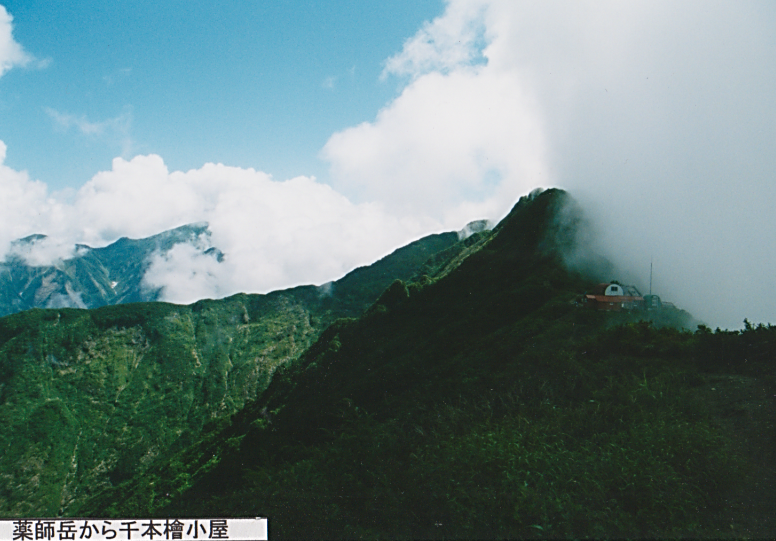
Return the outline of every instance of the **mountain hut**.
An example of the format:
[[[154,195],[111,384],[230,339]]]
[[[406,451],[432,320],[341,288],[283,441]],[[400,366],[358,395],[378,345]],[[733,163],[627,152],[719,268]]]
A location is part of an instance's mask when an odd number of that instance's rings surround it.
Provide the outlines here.
[[[587,305],[595,309],[613,311],[641,309],[644,305],[644,299],[635,287],[613,283],[603,283],[597,285],[593,290],[592,294],[586,294],[586,301]]]

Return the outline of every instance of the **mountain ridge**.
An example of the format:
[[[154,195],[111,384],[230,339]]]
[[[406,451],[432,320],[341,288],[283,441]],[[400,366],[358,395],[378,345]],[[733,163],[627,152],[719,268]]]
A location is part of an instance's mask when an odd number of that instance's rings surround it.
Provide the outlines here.
[[[305,286],[262,296],[241,294],[222,300],[203,300],[187,307],[143,302],[91,310],[32,310],[0,319],[0,421],[14,428],[12,440],[0,432],[0,508],[13,515],[31,515],[33,496],[46,501],[44,512],[67,516],[267,516],[277,538],[350,538],[741,537],[773,537],[776,525],[768,512],[774,477],[758,478],[757,467],[774,467],[776,428],[768,414],[776,409],[775,327],[746,324],[743,331],[688,330],[689,315],[678,310],[601,311],[577,299],[600,282],[597,258],[580,248],[582,218],[566,192],[548,189],[522,198],[495,229],[458,241],[456,233],[392,254],[393,258],[324,287]],[[61,390],[70,377],[73,393]],[[380,290],[368,273],[386,285]],[[752,495],[766,498],[758,507]]]
[[[122,237],[104,247],[94,248],[84,244],[76,244],[71,257],[60,258],[50,264],[39,265],[27,259],[38,243],[45,242],[49,237],[44,234],[33,234],[12,242],[11,248],[0,263],[0,317],[32,308],[95,308],[108,305],[161,300],[162,288],[149,286],[144,280],[152,255],[166,253],[179,243],[191,245],[202,254],[212,257],[220,264],[226,255],[210,242],[211,233],[207,222],[194,222],[139,239]],[[488,220],[476,220],[457,233],[460,241],[471,235],[479,235],[489,229]]]
[[[736,436],[704,399],[721,372],[773,377],[771,328],[749,326],[744,333],[682,330],[648,321],[655,314],[599,311],[578,305],[574,298],[600,280],[564,268],[564,251],[573,248],[573,221],[555,219],[567,196],[563,192],[550,191],[522,199],[477,250],[438,280],[395,281],[362,317],[335,321],[302,356],[278,369],[265,393],[216,430],[204,432],[201,442],[91,501],[89,509],[102,517],[143,512],[158,516],[218,514],[268,516],[276,538],[384,538],[701,537],[772,531],[763,513],[757,530],[744,530],[748,515],[739,508],[731,519],[725,510],[758,479],[750,474],[752,461],[731,443]],[[735,357],[745,351],[758,352],[747,363]],[[776,436],[773,425],[760,424],[771,434],[757,443]]]
[[[397,276],[410,279],[431,254],[459,242],[455,232],[427,236],[396,250],[372,265],[358,268],[323,290],[317,286],[300,286],[267,294],[237,294],[221,300],[202,300],[187,306],[159,302],[129,303],[86,310],[70,308],[29,310],[0,318],[0,419],[9,429],[0,434],[0,476],[6,481],[0,485],[0,513],[7,516],[58,515],[88,496],[132,477],[172,449],[193,443],[204,426],[236,412],[265,388],[276,368],[298,356],[334,319],[360,315]],[[42,428],[31,433],[26,427],[31,424]]]
[[[76,244],[74,256],[46,265],[34,265],[27,262],[23,251],[33,249],[36,244],[47,239],[46,235],[34,234],[14,242],[4,261],[0,263],[0,315],[6,315],[32,308],[94,308],[107,305],[159,300],[160,290],[147,287],[143,282],[143,278],[150,264],[149,257],[156,252],[166,252],[179,243],[194,243],[199,239],[210,234],[206,222],[185,225],[142,239],[133,239],[122,237],[105,247],[95,248],[82,244]],[[205,253],[212,247],[208,246],[200,251]],[[214,256],[221,257],[217,251]]]

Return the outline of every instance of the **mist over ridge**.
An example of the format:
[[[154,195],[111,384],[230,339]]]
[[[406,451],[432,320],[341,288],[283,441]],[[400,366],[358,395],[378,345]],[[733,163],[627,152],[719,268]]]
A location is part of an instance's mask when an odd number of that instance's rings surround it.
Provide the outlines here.
[[[776,152],[776,72],[776,10],[769,2],[748,1],[719,3],[654,1],[527,4],[501,0],[446,0],[443,13],[422,25],[384,64],[378,84],[398,85],[396,93],[375,115],[329,135],[318,154],[331,173],[325,178],[302,176],[282,180],[258,169],[209,163],[175,171],[155,152],[117,158],[80,187],[54,194],[45,183],[3,162],[15,150],[0,142],[0,200],[6,202],[0,215],[0,252],[7,253],[12,241],[38,232],[49,235],[35,256],[50,262],[72,256],[74,245],[104,246],[121,237],[142,238],[188,223],[208,221],[213,242],[227,257],[218,268],[210,257],[182,248],[155,262],[155,280],[178,283],[177,300],[218,297],[241,291],[268,291],[303,283],[324,283],[428,233],[458,230],[474,219],[500,220],[520,196],[539,186],[564,188],[578,200],[594,226],[590,246],[616,264],[615,278],[648,290],[650,261],[654,266],[653,290],[715,327],[739,328],[744,318],[763,323],[776,321],[776,252],[768,235],[774,224]],[[7,48],[0,50],[0,71],[35,62],[25,46],[12,39],[12,16],[0,21]]]

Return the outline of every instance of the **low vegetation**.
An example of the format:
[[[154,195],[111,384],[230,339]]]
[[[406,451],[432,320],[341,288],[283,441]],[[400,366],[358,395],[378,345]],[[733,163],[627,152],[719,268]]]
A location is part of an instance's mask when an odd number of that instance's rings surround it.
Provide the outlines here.
[[[142,474],[158,461],[164,463],[172,453],[202,443],[202,434],[212,430],[263,392],[277,367],[298,357],[335,318],[362,313],[397,276],[412,277],[430,254],[458,242],[455,233],[430,236],[408,245],[369,267],[360,268],[325,289],[306,285],[266,295],[238,295],[219,301],[204,300],[187,307],[161,303],[133,303],[88,310],[66,309],[33,309],[0,319],[0,423],[0,516],[52,516],[69,514],[87,500]]]
[[[690,320],[680,311],[617,313],[595,311],[578,305],[577,297],[595,283],[588,274],[569,272],[563,264],[574,220],[557,225],[556,214],[569,201],[563,192],[552,190],[523,199],[493,233],[476,238],[443,262],[437,258],[424,268],[432,275],[394,281],[362,316],[334,321],[301,356],[278,366],[265,392],[232,415],[205,426],[188,445],[176,446],[143,470],[117,480],[66,510],[72,516],[268,516],[273,538],[352,538],[773,537],[776,531],[771,512],[776,479],[761,472],[776,471],[776,429],[772,423],[776,390],[776,327],[746,324],[740,332],[682,327]],[[65,418],[55,403],[39,413],[43,427],[49,417]],[[741,389],[754,390],[744,401]],[[55,455],[66,464],[67,451]]]

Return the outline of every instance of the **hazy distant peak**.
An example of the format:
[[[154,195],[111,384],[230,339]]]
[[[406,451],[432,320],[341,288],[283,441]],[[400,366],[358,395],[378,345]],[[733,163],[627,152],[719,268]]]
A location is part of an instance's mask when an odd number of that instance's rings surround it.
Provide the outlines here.
[[[34,244],[38,242],[47,238],[47,236],[43,234],[32,234],[23,238],[13,241],[12,245],[16,246]]]
[[[203,221],[184,225],[153,235],[144,239],[138,239],[136,240],[164,241],[174,239],[184,239],[196,237],[203,234],[210,235],[209,226],[208,222]]]
[[[471,221],[461,230],[457,232],[459,240],[463,240],[476,233],[492,229],[494,224],[489,220],[485,219],[481,219],[479,220]]]
[[[154,261],[160,258],[165,262],[168,254],[181,244],[199,254],[203,254],[218,263],[225,261],[225,254],[211,243],[211,234],[208,222],[198,222],[185,225],[144,238],[134,239],[123,237],[104,247],[94,248],[85,244],[67,244],[42,234],[34,234],[12,242],[10,249],[1,260],[4,272],[0,278],[0,316],[35,307],[44,308],[74,307],[79,308],[91,308],[112,304],[158,300],[160,288],[146,288],[143,281]]]
[[[225,255],[222,251],[215,247],[212,247],[207,249],[202,253],[214,257],[217,261],[219,263],[223,262]]]

